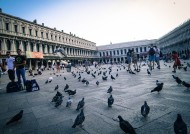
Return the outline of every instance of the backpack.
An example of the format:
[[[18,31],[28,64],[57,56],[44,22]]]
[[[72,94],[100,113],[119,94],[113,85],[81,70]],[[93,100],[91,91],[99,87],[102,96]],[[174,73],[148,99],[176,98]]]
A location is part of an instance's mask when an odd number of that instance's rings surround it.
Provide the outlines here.
[[[7,84],[6,91],[8,93],[17,92],[23,90],[23,89],[22,85],[17,82],[10,82]]]
[[[40,90],[39,86],[35,79],[31,80],[27,80],[25,83],[26,89],[27,92],[31,92]]]
[[[154,48],[150,48],[149,53],[149,55],[153,56],[155,53],[155,52]]]

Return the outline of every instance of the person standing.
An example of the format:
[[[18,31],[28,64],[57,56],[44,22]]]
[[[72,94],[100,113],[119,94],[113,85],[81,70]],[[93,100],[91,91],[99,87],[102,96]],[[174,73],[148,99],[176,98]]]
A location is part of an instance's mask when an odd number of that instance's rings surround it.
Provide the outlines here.
[[[16,68],[16,73],[18,80],[18,82],[21,86],[21,75],[22,77],[24,86],[26,81],[25,72],[26,58],[25,56],[21,55],[22,51],[21,49],[17,49],[17,54],[18,54],[15,58],[15,62],[14,63],[16,64],[14,64]]]
[[[177,66],[179,69],[181,65],[181,64],[180,60],[176,51],[172,51],[172,57],[174,61],[174,65],[173,66],[174,70],[171,72],[176,73]]]
[[[128,71],[132,70],[131,69],[132,57],[132,50],[128,49],[130,50],[127,52],[127,57],[128,67]]]
[[[10,51],[7,51],[6,54],[7,56],[6,61],[8,72],[9,80],[10,78],[11,82],[14,82],[15,80],[15,73],[14,66],[15,58],[13,57],[11,57],[11,55]]]
[[[150,70],[154,69],[155,55],[155,49],[152,43],[149,50],[148,49],[149,60],[149,64]]]
[[[155,61],[157,65],[157,68],[160,69],[160,50],[156,45],[155,48]]]
[[[131,58],[132,56],[132,61],[134,65],[132,66],[134,66],[134,70],[137,71],[138,69],[138,64],[137,63],[138,59],[137,55],[134,51],[134,48],[132,51]]]

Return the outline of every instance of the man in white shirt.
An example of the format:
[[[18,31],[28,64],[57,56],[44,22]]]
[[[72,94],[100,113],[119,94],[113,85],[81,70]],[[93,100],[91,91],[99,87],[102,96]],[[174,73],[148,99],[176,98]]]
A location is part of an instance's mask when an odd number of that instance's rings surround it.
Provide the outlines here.
[[[6,53],[7,57],[6,60],[8,72],[9,79],[13,82],[15,81],[15,73],[14,66],[15,58],[13,57],[11,57],[11,55],[10,51],[7,51]]]

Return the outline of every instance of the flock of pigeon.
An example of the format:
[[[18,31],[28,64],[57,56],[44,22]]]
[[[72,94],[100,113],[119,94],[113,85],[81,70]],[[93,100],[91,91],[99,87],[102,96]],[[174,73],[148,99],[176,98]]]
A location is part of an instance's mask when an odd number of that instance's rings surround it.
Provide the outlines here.
[[[111,66],[107,68],[99,67],[98,69],[97,67],[95,71],[91,70],[93,69],[84,71],[78,70],[79,71],[74,71],[71,73],[73,77],[77,79],[78,81],[84,83],[87,87],[90,83],[87,79],[83,78],[81,74],[85,73],[92,76],[93,78],[97,78],[99,76],[101,77],[103,81],[107,81],[109,77],[110,74],[110,80],[114,80],[119,76],[118,72],[123,68],[124,69],[127,67],[123,65],[118,65],[117,67],[117,71],[115,75],[115,77],[112,73],[112,66]],[[73,129],[77,126],[82,126],[82,124],[85,120],[84,109],[85,102],[83,97],[78,103],[76,110],[78,111],[81,110],[79,114],[77,116],[72,127]],[[180,114],[178,114],[177,117],[176,121],[174,123],[174,130],[176,134],[187,134],[187,126],[185,122],[183,120]],[[126,120],[124,120],[120,115],[118,116],[119,120],[119,124],[121,129],[126,133],[132,134],[136,134],[135,130],[131,124]],[[53,90],[58,91],[52,99],[52,102],[55,103],[55,107],[59,107],[62,104],[64,96],[62,94],[58,89],[59,89],[59,85],[56,85],[55,89]],[[71,107],[73,101],[72,98],[73,95],[76,95],[76,89],[74,90],[70,90],[68,84],[66,84],[63,92],[67,93],[69,96],[66,105],[66,107]],[[150,111],[150,107],[148,105],[146,101],[144,101],[144,103],[141,107],[141,114],[145,119],[148,115]],[[114,87],[110,86],[107,91],[110,95],[108,98],[107,103],[108,103],[108,107],[112,107],[112,106],[114,102],[113,93],[112,95],[113,88]],[[23,114],[23,110],[21,110],[18,114],[14,116],[11,120],[6,123],[6,125],[16,121],[16,122],[21,119]],[[164,83],[157,80],[156,83],[156,87],[150,92],[157,92],[159,93],[163,88]],[[172,75],[176,82],[183,85],[189,89],[190,85],[190,84],[186,82],[181,80],[179,77]],[[52,77],[48,77],[50,78],[44,83],[51,83],[53,79]],[[129,73],[132,74],[137,74],[131,70],[125,70]],[[147,69],[147,74],[151,76],[151,73],[149,69]],[[141,71],[141,67],[139,65],[139,69],[134,71],[138,72],[137,73]],[[100,82],[96,81],[95,85],[99,86]],[[184,67],[184,70],[187,71],[187,67]],[[65,78],[64,76],[64,80],[67,80],[66,76]],[[145,67],[145,64],[141,65]],[[167,66],[166,64],[163,65]]]

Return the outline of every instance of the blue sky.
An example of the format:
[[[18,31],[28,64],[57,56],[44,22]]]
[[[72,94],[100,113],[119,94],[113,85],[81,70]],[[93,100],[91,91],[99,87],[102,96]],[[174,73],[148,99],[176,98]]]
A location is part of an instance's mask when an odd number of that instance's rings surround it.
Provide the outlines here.
[[[3,12],[15,16],[31,21],[37,18],[37,23],[41,24],[43,23],[47,26],[53,28],[55,27],[59,30],[63,30],[67,33],[72,33],[79,37],[95,42],[98,45],[105,45],[111,42],[116,43],[132,41],[146,39],[155,39],[159,38],[170,31],[190,18],[190,0],[0,0],[0,8],[2,8]]]

